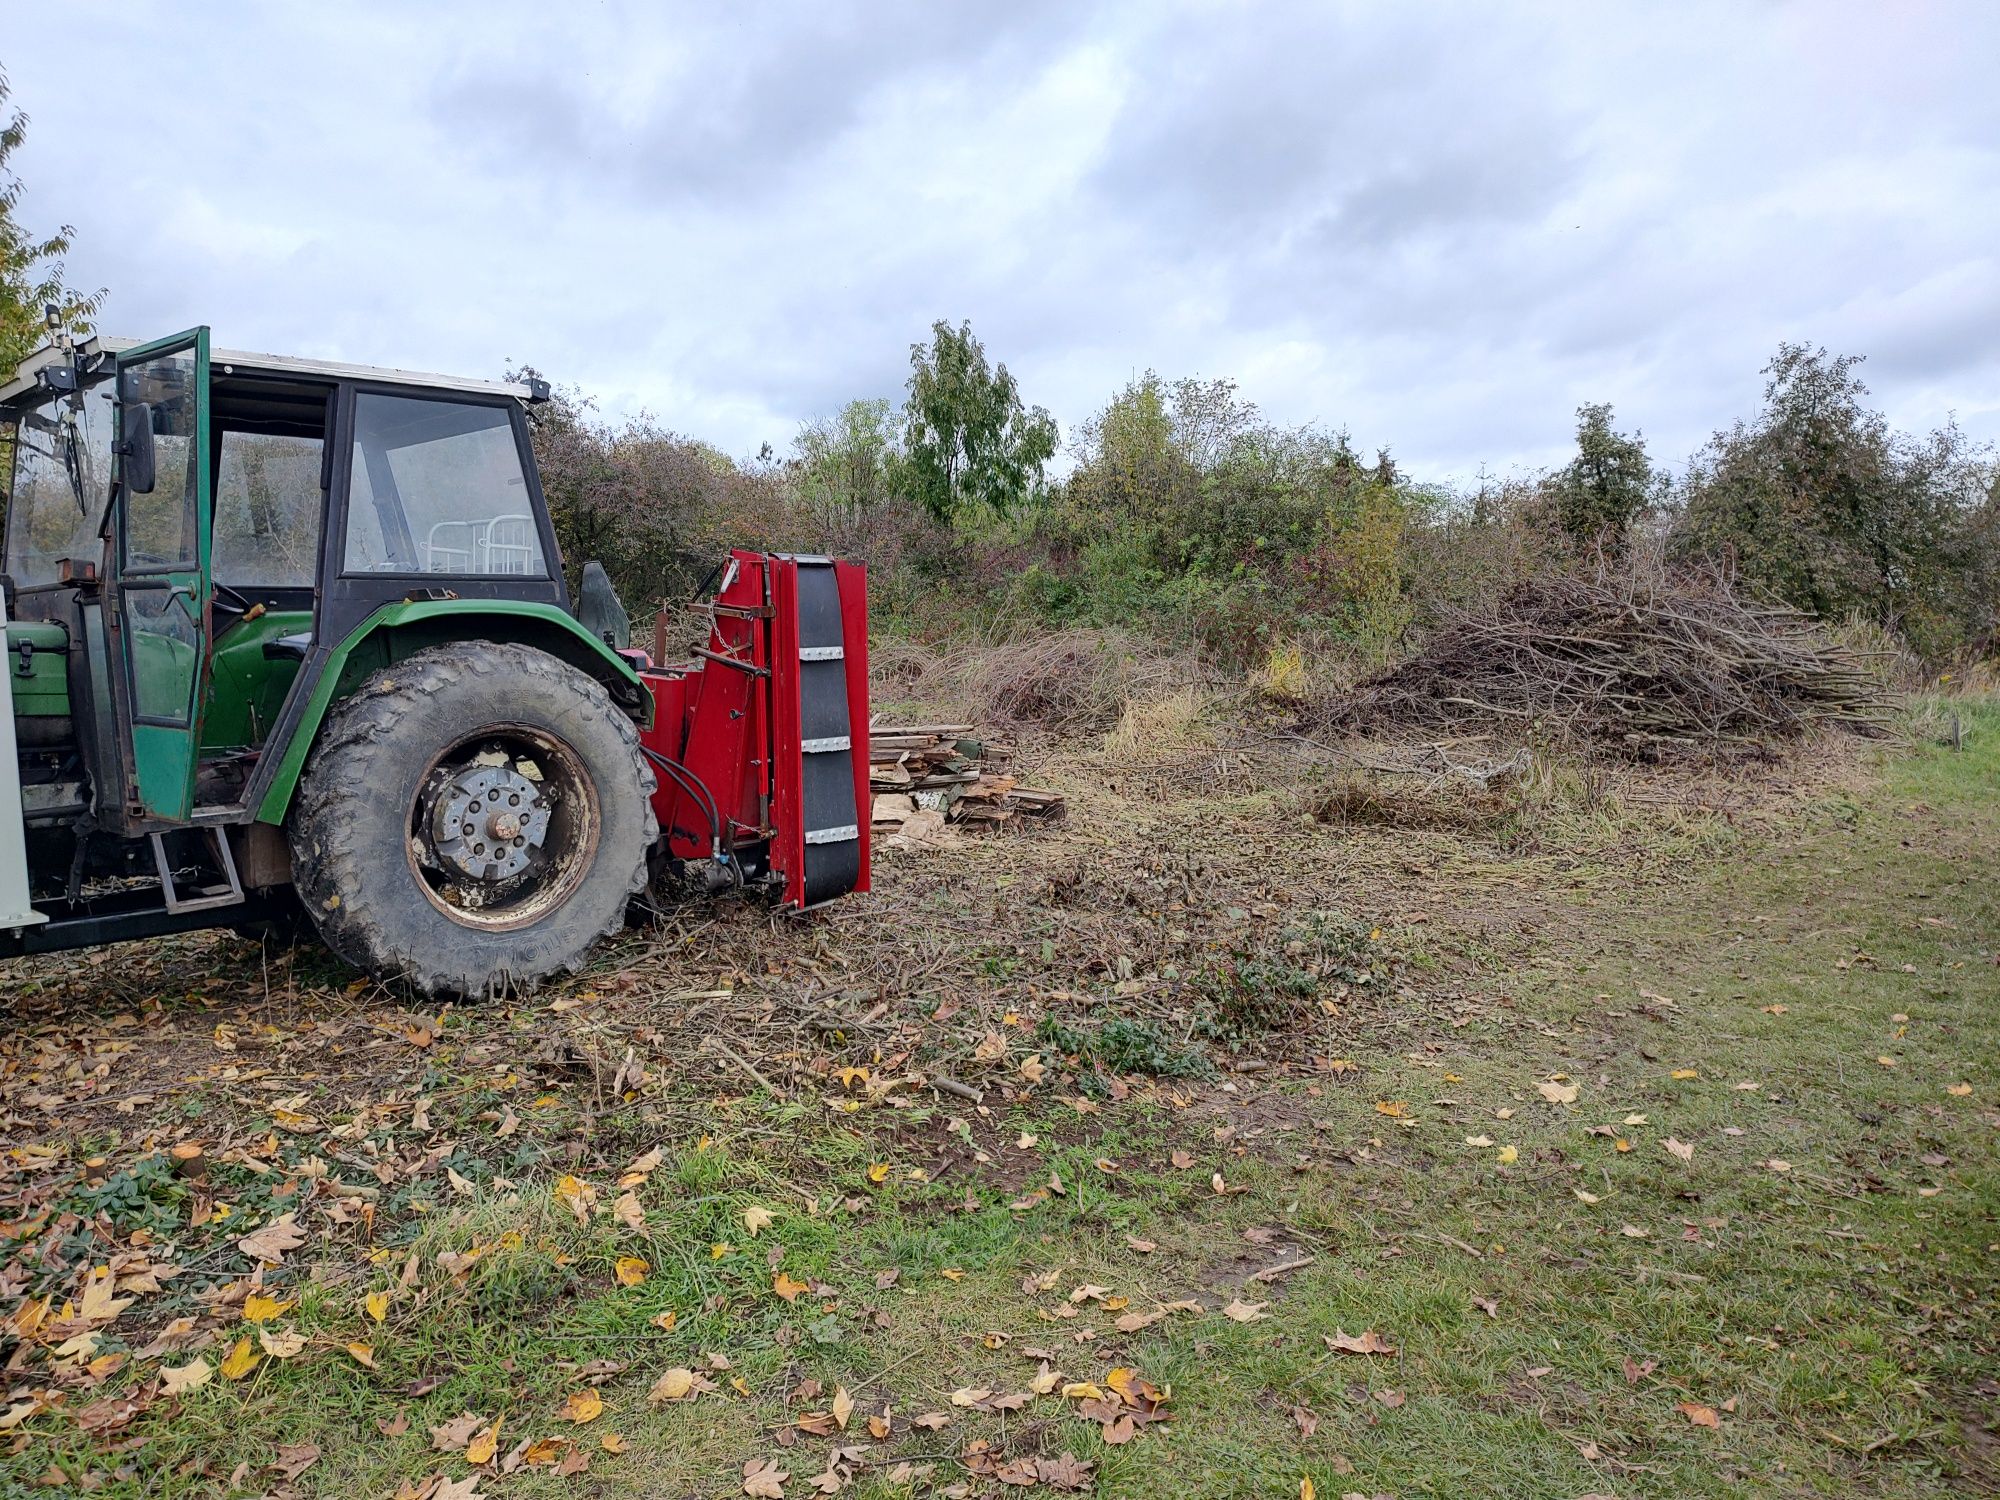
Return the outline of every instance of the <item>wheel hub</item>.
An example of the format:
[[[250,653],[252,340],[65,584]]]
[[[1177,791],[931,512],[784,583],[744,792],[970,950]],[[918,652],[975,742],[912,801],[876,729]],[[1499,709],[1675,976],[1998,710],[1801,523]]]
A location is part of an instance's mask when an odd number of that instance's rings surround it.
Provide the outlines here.
[[[440,863],[463,877],[484,882],[504,881],[521,873],[540,850],[548,832],[551,809],[544,800],[540,786],[509,765],[477,765],[455,772],[438,792],[431,819],[431,844]]]

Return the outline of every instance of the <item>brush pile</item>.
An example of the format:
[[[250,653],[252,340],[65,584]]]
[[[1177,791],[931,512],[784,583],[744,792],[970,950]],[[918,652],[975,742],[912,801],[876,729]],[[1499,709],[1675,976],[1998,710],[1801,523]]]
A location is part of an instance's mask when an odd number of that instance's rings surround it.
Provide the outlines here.
[[[1362,683],[1323,713],[1327,727],[1360,732],[1445,732],[1475,721],[1582,738],[1640,759],[1697,747],[1744,747],[1799,736],[1817,724],[1863,733],[1882,732],[1887,706],[1869,657],[1842,645],[1812,618],[1784,607],[1747,601],[1717,572],[1643,568],[1549,576],[1518,587],[1488,611],[1463,613],[1439,628],[1419,655]]]
[[[1061,793],[1021,786],[1009,769],[1014,751],[1010,745],[975,738],[970,724],[902,726],[875,725],[870,728],[870,776],[873,806],[872,821],[878,834],[901,835],[907,844],[948,845],[956,840],[939,836],[947,824],[970,823],[997,825],[1018,816],[1059,818],[1066,807]]]

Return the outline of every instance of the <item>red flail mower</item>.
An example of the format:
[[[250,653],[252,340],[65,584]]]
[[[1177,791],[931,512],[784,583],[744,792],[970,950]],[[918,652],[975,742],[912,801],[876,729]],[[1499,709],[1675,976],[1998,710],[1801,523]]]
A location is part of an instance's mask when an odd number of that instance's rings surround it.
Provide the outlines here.
[[[659,822],[658,873],[698,869],[715,888],[764,880],[780,886],[783,903],[802,910],[870,887],[867,616],[865,568],[855,562],[739,551],[732,552],[707,612],[710,638],[687,665],[644,665],[638,674],[655,699],[653,723],[640,739],[660,776],[652,803]],[[671,619],[664,611],[656,623],[654,661],[666,656]]]

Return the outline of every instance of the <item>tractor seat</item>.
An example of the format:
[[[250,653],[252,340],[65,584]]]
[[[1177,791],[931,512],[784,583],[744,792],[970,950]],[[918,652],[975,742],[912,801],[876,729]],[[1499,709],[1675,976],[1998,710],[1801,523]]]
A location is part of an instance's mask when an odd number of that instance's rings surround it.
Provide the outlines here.
[[[275,660],[286,659],[304,662],[312,639],[311,632],[300,632],[267,639],[263,644],[263,654],[265,658]]]

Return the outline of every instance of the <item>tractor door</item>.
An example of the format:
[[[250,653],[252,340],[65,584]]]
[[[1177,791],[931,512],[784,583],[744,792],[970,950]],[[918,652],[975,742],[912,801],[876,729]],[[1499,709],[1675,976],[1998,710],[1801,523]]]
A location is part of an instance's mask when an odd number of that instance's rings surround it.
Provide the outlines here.
[[[116,490],[110,552],[117,628],[114,665],[138,803],[146,816],[183,822],[190,817],[197,765],[200,706],[204,699],[210,647],[210,547],[212,478],[209,421],[209,330],[203,327],[127,351],[117,358]]]

